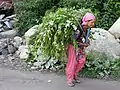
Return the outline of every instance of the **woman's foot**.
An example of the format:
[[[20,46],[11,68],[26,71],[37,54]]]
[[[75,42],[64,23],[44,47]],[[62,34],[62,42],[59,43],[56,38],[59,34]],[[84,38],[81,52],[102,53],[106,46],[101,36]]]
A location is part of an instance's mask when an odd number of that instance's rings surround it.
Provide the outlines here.
[[[75,84],[71,82],[72,83],[68,83],[68,86],[73,87],[75,86]]]
[[[78,79],[74,79],[73,82],[74,83],[80,83],[82,82]]]
[[[75,83],[80,83],[82,82],[78,79],[75,79]]]

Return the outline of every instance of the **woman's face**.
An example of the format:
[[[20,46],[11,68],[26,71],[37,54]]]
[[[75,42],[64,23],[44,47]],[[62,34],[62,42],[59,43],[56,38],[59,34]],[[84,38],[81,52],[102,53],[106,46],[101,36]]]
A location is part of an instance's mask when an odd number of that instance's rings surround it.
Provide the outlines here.
[[[88,27],[92,28],[93,27],[95,26],[95,21],[97,20],[93,19],[89,21],[88,22]]]

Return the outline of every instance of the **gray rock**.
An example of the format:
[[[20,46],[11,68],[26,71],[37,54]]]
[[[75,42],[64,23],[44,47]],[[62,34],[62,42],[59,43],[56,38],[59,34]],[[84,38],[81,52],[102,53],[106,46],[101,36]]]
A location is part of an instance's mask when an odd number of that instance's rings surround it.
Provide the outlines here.
[[[2,49],[2,55],[8,55],[9,53],[7,49]]]
[[[0,42],[5,43],[7,43],[7,38],[2,38],[1,40],[0,38]]]
[[[39,62],[42,62],[43,64],[47,62],[48,61],[50,57],[45,57],[45,56],[41,54],[41,55],[38,56],[36,60]]]
[[[14,36],[14,41],[16,42],[13,43],[16,48],[18,48],[22,43],[23,42],[21,37],[17,36],[15,38]]]
[[[4,39],[0,39],[0,42],[7,43],[7,38],[2,38]]]
[[[0,17],[0,19],[3,19],[5,16],[5,14],[1,14]]]
[[[25,52],[21,52],[19,56],[21,60],[22,59],[27,59],[28,57],[28,53],[24,51]]]
[[[7,47],[7,43],[1,42],[0,43],[0,48],[6,48]]]
[[[20,59],[27,59],[28,57],[28,46],[26,46],[22,45],[21,47],[20,45],[18,51],[20,52],[20,56],[19,54]]]
[[[36,25],[31,28],[26,32],[25,33],[24,37],[25,36],[26,43],[28,44],[31,37],[35,35],[38,30],[38,26],[40,25]]]
[[[18,47],[20,48],[18,49],[21,53],[22,52],[27,50],[28,52],[28,46],[26,45],[22,45]]]
[[[2,28],[0,28],[0,32],[3,32],[5,30]]]
[[[18,57],[20,54],[20,53],[21,52],[17,51],[15,52]]]
[[[5,56],[4,55],[0,55],[0,61],[5,59]]]
[[[7,27],[11,29],[12,28],[12,24],[10,22],[6,21],[3,23],[5,23]]]
[[[5,18],[0,20],[2,21],[0,22],[11,21],[9,19]]]
[[[93,32],[95,29],[95,32],[95,33],[99,33],[97,32],[96,31],[97,29],[99,32],[100,33],[98,36],[98,34],[93,34],[93,38],[95,38],[95,40],[91,40],[90,46],[87,46],[89,47],[85,50],[87,51],[88,51],[88,52],[92,50],[92,51],[96,51],[99,52],[104,53],[110,57],[114,59],[116,59],[120,57],[120,45],[116,40],[114,37],[115,36],[112,36],[109,32],[99,28],[95,28],[94,30],[93,28]]]
[[[9,19],[12,19],[16,17],[16,15],[12,15],[5,18]]]
[[[3,31],[7,31],[11,29],[9,28],[8,28],[5,24],[3,27]]]
[[[117,21],[113,24],[109,30],[110,33],[114,35],[115,38],[120,38],[120,16]]]
[[[32,71],[33,70],[37,69],[37,67],[31,67]]]
[[[25,37],[29,37],[33,36],[36,32],[38,27],[38,25],[36,25],[34,26],[28,30],[25,34]]]
[[[4,38],[4,36],[0,35],[0,39]]]
[[[11,61],[15,60],[15,57],[13,56],[8,56],[8,60]]]
[[[91,31],[92,34],[94,39],[98,40],[101,39],[105,39],[110,40],[115,39],[113,35],[111,34],[106,30],[99,28],[92,28]]]
[[[34,65],[36,67],[41,67],[41,62],[35,62]]]
[[[4,25],[0,24],[0,28],[4,27],[2,26]]]
[[[13,45],[8,45],[8,52],[11,54],[15,53],[16,49]]]
[[[8,38],[12,38],[16,36],[17,35],[17,31],[15,30],[8,30],[10,31],[1,32],[0,35],[1,35]]]
[[[16,21],[15,20],[11,20],[9,21],[12,25],[16,23]]]
[[[120,43],[120,39],[116,39],[117,42]]]

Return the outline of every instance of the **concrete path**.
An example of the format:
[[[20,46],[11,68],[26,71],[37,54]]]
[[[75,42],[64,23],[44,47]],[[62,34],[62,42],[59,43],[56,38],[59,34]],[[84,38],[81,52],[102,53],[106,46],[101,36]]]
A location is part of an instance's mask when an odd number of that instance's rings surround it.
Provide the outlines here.
[[[58,75],[54,73],[43,73],[45,74],[38,72],[32,72],[24,71],[26,72],[15,70],[11,70],[7,68],[0,67],[0,90],[120,90],[120,82],[114,81],[95,80],[91,79],[81,78],[82,83],[80,84],[76,84],[76,86],[74,87],[69,87],[67,86],[65,76],[61,75]]]

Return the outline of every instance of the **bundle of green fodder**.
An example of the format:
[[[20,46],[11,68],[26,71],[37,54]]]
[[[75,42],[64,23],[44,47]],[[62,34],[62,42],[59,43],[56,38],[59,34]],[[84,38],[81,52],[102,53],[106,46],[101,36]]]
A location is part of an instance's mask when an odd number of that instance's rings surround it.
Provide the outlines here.
[[[73,43],[74,47],[76,45],[75,40],[73,36],[75,35],[73,35],[74,33],[74,29],[75,31],[77,27],[80,20],[83,16],[85,13],[90,12],[92,11],[88,9],[82,9],[76,10],[72,8],[60,8],[58,9],[54,12],[47,11],[45,15],[42,20],[42,22],[39,26],[38,32],[37,33],[31,40],[30,46],[33,46],[29,49],[31,50],[30,54],[32,51],[32,57],[31,55],[30,59],[34,59],[34,60],[36,59],[38,55],[37,54],[38,49],[40,49],[43,55],[45,56],[49,56],[54,58],[58,60],[64,60],[65,54],[66,56],[66,51],[67,45],[69,42]]]

